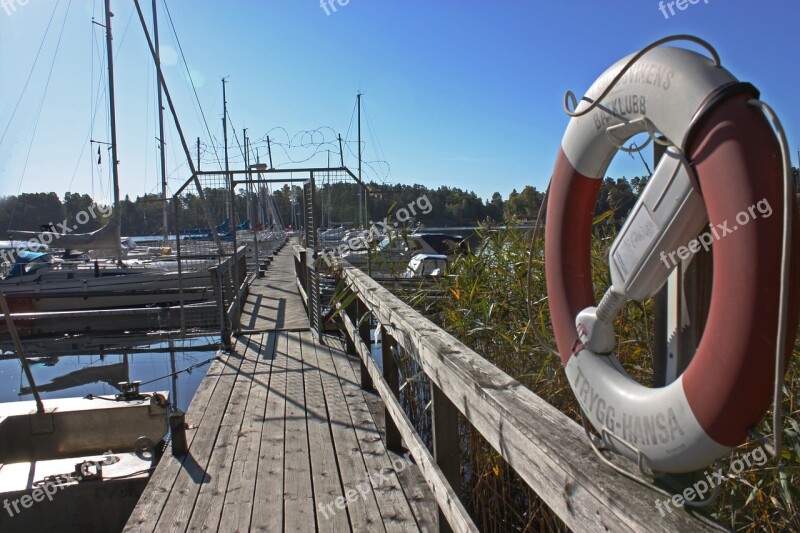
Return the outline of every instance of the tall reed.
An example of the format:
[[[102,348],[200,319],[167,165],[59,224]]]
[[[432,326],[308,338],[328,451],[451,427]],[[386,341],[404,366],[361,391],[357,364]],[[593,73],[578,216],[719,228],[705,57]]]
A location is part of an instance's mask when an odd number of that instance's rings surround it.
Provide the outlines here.
[[[512,221],[504,230],[484,225],[478,232],[479,245],[453,262],[448,276],[441,278],[438,289],[451,297],[427,300],[420,294],[405,293],[403,297],[444,329],[573,419],[579,421],[578,405],[566,379],[559,359],[537,341],[532,329],[536,328],[547,345],[555,346],[547,307],[542,241],[535,248],[531,274],[534,320],[529,320],[526,302],[527,294],[530,233],[521,229]],[[784,391],[784,447],[781,466],[773,459],[761,468],[755,466],[735,476],[721,463],[729,478],[714,503],[703,512],[734,530],[800,530],[798,507],[800,472],[800,365],[796,356],[800,353],[799,338],[788,368]],[[462,491],[477,524],[485,531],[523,531],[566,530],[565,526],[515,474],[476,431],[464,427],[463,451],[465,482]],[[616,320],[617,345],[616,354],[626,371],[641,384],[651,383],[653,372],[653,301],[643,303],[629,302]],[[592,277],[598,300],[609,286],[608,250],[616,232],[612,222],[599,217],[591,244]],[[769,412],[759,430],[767,435],[771,433]],[[734,454],[743,454],[755,445],[751,442],[742,445]],[[659,518],[654,508],[654,521]]]

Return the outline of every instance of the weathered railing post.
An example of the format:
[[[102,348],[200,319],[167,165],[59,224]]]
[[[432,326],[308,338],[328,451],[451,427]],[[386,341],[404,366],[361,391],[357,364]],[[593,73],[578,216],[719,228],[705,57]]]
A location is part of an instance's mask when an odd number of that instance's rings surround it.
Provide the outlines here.
[[[242,246],[240,249],[240,255],[237,259],[237,263],[239,275],[238,281],[239,285],[236,288],[237,294],[247,277],[247,260],[246,247]]]
[[[368,356],[371,356],[371,319],[365,316],[368,309],[365,304],[361,302],[360,298],[356,298],[355,305],[355,317],[353,322],[358,328],[360,338],[366,346],[369,353]],[[361,386],[363,390],[374,391],[374,386],[373,381],[370,375],[363,357],[360,357]],[[359,322],[362,318],[363,320],[359,325]]]
[[[222,343],[226,350],[232,345],[231,338],[231,333],[227,321],[225,310],[225,300],[222,274],[220,270],[221,264],[210,267],[209,270],[213,291],[217,300],[218,307],[220,334]]]
[[[307,283],[306,260],[306,249],[304,248],[299,251],[298,256],[295,257],[295,262],[297,274],[304,289],[307,289]]]
[[[392,394],[397,398],[399,391],[399,374],[397,364],[393,353],[394,341],[385,327],[381,324],[380,329],[380,334],[382,346],[382,356],[383,376]],[[402,451],[402,439],[399,431],[388,408],[385,407],[386,447],[390,450],[397,452]]]
[[[432,406],[433,454],[438,466],[454,491],[460,498],[462,477],[461,472],[459,421],[459,412],[455,406],[436,384],[431,383]],[[439,510],[439,528],[443,533],[452,531],[444,514]]]
[[[225,265],[223,273],[223,282],[224,306],[227,310],[228,304],[234,299],[234,290],[233,269],[229,258],[224,264]]]
[[[356,302],[354,301],[344,309],[344,313],[349,320],[355,325],[357,322]],[[346,350],[349,355],[353,355],[358,356],[360,360],[360,354],[353,339],[349,338],[351,336],[346,334],[344,337],[346,342]]]

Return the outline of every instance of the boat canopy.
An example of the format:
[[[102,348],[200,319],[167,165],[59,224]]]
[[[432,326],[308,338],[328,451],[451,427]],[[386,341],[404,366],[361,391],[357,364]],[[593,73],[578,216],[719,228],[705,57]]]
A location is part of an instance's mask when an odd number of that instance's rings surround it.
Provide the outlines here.
[[[117,251],[120,247],[120,236],[119,227],[116,217],[112,217],[108,223],[96,231],[85,233],[13,231],[9,231],[9,236],[13,239],[32,241],[37,241],[41,243],[49,243],[55,247],[73,250],[113,249]]]
[[[209,236],[213,234],[211,228],[192,228],[190,229],[185,229],[180,232],[184,235],[201,236]],[[214,227],[217,233],[228,233],[231,231],[230,220],[226,219],[220,224]]]
[[[54,260],[52,254],[48,253],[34,252],[26,250],[19,250],[17,253],[17,258],[6,278],[11,278],[23,275],[39,265],[52,263]]]
[[[40,242],[20,241],[0,241],[0,250],[16,251],[17,250],[25,250],[42,252],[46,252],[49,248],[48,246]]]

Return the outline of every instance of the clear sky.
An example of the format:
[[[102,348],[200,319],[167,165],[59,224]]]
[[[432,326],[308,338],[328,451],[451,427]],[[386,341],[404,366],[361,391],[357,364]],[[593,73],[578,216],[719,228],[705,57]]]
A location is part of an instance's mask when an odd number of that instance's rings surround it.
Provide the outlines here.
[[[783,120],[795,160],[800,140],[800,108],[796,101],[800,84],[800,1],[702,0],[666,18],[655,0],[490,1],[354,0],[323,9],[317,0],[166,0],[212,136],[222,143],[221,77],[228,76],[229,115],[241,141],[243,127],[265,160],[265,134],[274,139],[274,163],[283,167],[319,152],[309,163],[324,165],[336,133],[347,135],[349,151],[356,152],[353,115],[356,93],[361,89],[368,123],[364,122],[365,160],[385,160],[390,165],[372,164],[365,177],[393,182],[459,186],[487,198],[496,190],[504,196],[529,184],[545,188],[568,118],[562,110],[563,94],[569,89],[580,95],[611,63],[663,36],[690,32],[715,45],[725,66],[741,79],[754,83]],[[106,148],[98,168],[97,145],[90,146],[89,137],[108,142],[103,29],[91,21],[103,22],[102,0],[0,0],[0,195],[45,191],[90,193],[103,202],[110,199]],[[131,0],[112,0],[121,181],[123,195],[158,191],[154,68]],[[162,1],[158,0],[160,33],[167,80],[188,139],[203,138],[203,168],[217,166]],[[177,136],[168,116],[167,148],[170,189],[174,192],[188,177]],[[641,162],[619,155],[609,174],[628,177],[645,173]],[[296,137],[293,143],[310,145],[286,150],[287,135],[291,135],[321,128],[316,134]],[[231,133],[233,166],[241,166],[241,154]],[[150,25],[150,0],[142,1]],[[345,163],[354,168],[356,159],[348,152]]]

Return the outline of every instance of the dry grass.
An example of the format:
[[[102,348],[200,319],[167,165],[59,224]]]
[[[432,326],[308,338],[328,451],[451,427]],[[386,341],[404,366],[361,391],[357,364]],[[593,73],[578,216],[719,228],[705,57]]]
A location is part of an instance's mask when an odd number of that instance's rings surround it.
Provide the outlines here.
[[[578,405],[566,379],[559,360],[536,341],[529,322],[526,304],[530,235],[512,225],[503,231],[484,226],[479,233],[481,248],[454,261],[449,277],[442,278],[440,288],[452,297],[432,301],[406,294],[405,298],[438,324],[494,364],[575,420],[579,420]],[[709,516],[735,530],[800,531],[798,516],[798,483],[800,479],[800,426],[796,421],[800,412],[800,344],[796,344],[795,351],[788,368],[784,398],[784,449],[781,468],[773,458],[763,467],[746,470],[737,476],[731,474],[715,502],[705,510]],[[465,484],[462,488],[474,518],[483,531],[536,531],[565,530],[564,526],[473,429],[464,429]],[[617,319],[617,355],[628,372],[642,384],[652,381],[653,304],[630,302]],[[534,299],[541,298],[534,306],[539,333],[551,346],[555,345],[547,309],[542,246],[540,241],[536,251],[531,274]],[[594,285],[599,297],[609,285],[607,254],[614,235],[614,227],[598,224],[591,250]],[[769,412],[759,430],[769,436],[771,416]],[[753,448],[753,443],[746,443],[735,452],[741,454]]]

